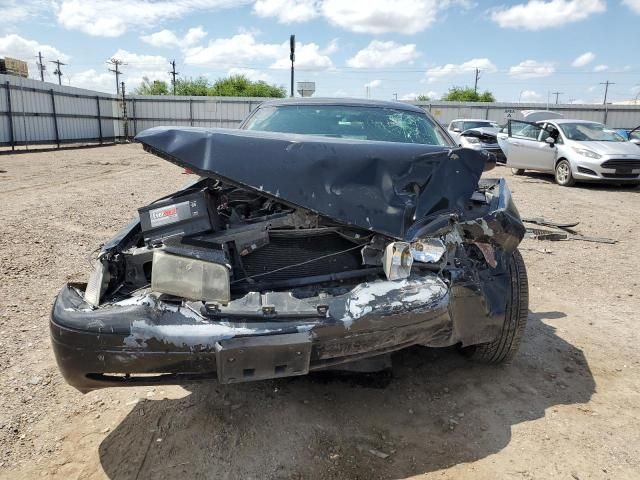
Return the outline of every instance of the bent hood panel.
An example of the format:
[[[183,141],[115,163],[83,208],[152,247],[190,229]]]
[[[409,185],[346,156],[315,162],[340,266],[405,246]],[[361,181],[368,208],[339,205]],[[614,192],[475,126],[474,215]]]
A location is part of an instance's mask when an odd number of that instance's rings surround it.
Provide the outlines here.
[[[135,138],[150,152],[204,176],[221,180],[278,199],[282,202],[307,209],[343,224],[356,226],[400,239],[417,219],[443,212],[462,211],[465,203],[476,189],[488,154],[467,149],[451,149],[441,146],[339,139],[313,136],[237,130],[178,127],[157,127],[142,132]]]

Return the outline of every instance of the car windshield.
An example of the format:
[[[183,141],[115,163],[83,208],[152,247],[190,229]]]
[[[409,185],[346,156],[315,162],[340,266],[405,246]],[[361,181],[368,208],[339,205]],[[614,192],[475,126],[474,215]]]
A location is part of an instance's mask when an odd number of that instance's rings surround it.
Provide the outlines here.
[[[329,137],[392,142],[451,146],[451,144],[441,127],[424,114],[392,108],[331,105],[288,105],[286,106],[270,106],[259,108],[243,127],[247,130],[251,130],[316,135]]]
[[[621,136],[612,131],[607,129],[603,124],[593,123],[562,123],[558,125],[568,140],[581,141],[609,141],[613,142],[626,141]]]
[[[497,127],[496,123],[485,121],[466,121],[464,122],[463,123],[463,130],[474,129],[472,128],[493,127]]]

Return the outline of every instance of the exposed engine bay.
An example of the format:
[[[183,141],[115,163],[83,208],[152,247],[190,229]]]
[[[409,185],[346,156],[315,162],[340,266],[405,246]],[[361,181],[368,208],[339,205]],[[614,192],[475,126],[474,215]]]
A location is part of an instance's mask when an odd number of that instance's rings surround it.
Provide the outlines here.
[[[111,385],[171,383],[214,375],[221,384],[296,375],[385,354],[412,345],[488,345],[504,331],[505,318],[526,318],[526,296],[519,293],[526,280],[517,247],[525,231],[504,179],[479,180],[484,169],[494,166],[487,152],[426,145],[356,141],[287,134],[187,128],[157,128],[138,135],[146,150],[201,175],[195,183],[139,209],[138,217],[100,248],[88,285],[69,284],[60,293],[53,308],[51,326],[57,361],[68,382],[84,391]],[[157,372],[158,378],[130,376]],[[504,351],[492,357],[506,359]]]

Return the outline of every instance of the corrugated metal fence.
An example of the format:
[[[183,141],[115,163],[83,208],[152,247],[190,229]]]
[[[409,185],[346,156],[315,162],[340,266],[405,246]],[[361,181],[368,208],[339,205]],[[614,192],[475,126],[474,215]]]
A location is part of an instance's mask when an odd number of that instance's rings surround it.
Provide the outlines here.
[[[127,96],[125,104],[118,96],[12,76],[0,75],[0,146],[27,146],[36,144],[103,143],[119,141],[134,136],[141,131],[154,126],[169,125],[235,128],[264,98],[217,97],[139,96]],[[508,118],[521,118],[520,110],[533,109],[545,109],[545,105],[535,104],[496,103],[416,102],[445,125],[455,118],[484,118],[502,123]],[[640,106],[624,105],[551,105],[549,109],[560,111],[565,117],[603,122],[614,128],[633,128],[640,124]]]

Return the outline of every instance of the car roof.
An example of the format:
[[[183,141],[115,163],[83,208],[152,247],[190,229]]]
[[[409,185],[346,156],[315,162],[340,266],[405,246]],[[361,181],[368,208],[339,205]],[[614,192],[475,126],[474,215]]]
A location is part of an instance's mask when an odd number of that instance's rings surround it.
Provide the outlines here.
[[[461,118],[459,119],[455,119],[450,121],[449,123],[454,122],[462,121],[464,122],[471,121],[475,121],[491,123],[497,123],[496,121],[484,119],[465,118]]]
[[[603,124],[600,122],[593,121],[574,119],[566,119],[562,118],[564,119],[554,119],[542,120],[536,123],[542,123],[547,122],[559,124],[573,123],[594,124]]]
[[[308,97],[296,97],[292,98],[285,98],[270,100],[261,103],[260,107],[273,106],[310,105],[357,106],[369,107],[388,108],[397,109],[421,113],[426,113],[424,109],[408,103],[400,102],[353,98]]]

